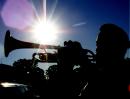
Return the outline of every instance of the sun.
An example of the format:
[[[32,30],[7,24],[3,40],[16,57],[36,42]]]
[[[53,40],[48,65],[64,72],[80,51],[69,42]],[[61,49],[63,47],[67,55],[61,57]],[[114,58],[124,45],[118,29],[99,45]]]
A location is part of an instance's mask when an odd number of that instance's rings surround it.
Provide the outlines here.
[[[48,44],[53,42],[57,39],[59,30],[57,24],[53,23],[55,22],[50,21],[46,21],[42,20],[44,21],[41,20],[36,22],[35,22],[32,27],[31,32],[32,32],[35,39],[41,44]]]

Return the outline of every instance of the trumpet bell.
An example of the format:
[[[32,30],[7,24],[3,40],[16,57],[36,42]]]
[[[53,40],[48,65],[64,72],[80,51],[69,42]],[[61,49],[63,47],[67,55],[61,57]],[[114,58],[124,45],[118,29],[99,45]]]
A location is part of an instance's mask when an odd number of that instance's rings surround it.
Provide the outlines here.
[[[9,53],[14,50],[24,48],[33,48],[48,49],[59,49],[60,47],[60,46],[46,45],[42,45],[40,44],[27,42],[18,40],[14,38],[10,35],[10,31],[8,29],[6,32],[4,44],[4,52],[6,57],[8,57]]]

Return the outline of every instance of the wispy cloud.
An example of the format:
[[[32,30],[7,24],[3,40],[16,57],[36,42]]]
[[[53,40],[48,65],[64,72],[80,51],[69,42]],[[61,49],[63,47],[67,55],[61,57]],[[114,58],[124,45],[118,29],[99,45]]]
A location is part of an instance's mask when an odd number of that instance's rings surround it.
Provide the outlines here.
[[[76,27],[86,25],[86,22],[78,22],[80,23],[73,24],[72,27]]]

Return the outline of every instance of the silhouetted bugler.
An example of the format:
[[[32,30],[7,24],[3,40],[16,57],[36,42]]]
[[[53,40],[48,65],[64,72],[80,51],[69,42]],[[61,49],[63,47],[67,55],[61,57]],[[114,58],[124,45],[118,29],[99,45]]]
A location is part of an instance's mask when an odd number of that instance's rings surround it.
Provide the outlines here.
[[[12,66],[1,64],[0,74],[0,95],[6,97],[6,94],[11,97],[23,98],[27,97],[32,98],[42,98],[48,96],[58,97],[59,96],[73,97],[75,96],[90,97],[96,96],[98,98],[115,97],[119,97],[128,98],[130,93],[128,89],[130,84],[130,79],[129,75],[130,69],[129,64],[130,66],[130,59],[125,59],[125,55],[127,50],[130,46],[129,38],[126,32],[122,29],[114,24],[105,24],[101,26],[100,31],[96,43],[97,48],[96,49],[96,56],[92,51],[88,49],[83,49],[79,41],[65,41],[63,47],[59,46],[49,45],[42,45],[34,43],[27,42],[21,41],[11,37],[9,29],[6,33],[4,49],[5,47],[5,56],[7,57],[11,51],[18,49],[25,48],[37,48],[46,49],[54,49],[58,50],[54,53],[47,53],[49,52],[41,53],[32,53],[32,59],[20,59],[14,62]],[[46,71],[43,70],[38,67],[38,62],[44,62],[42,63],[49,62],[47,63],[56,62],[58,65],[53,65],[49,67]],[[88,91],[88,86],[90,87]],[[88,84],[89,81],[89,85]]]

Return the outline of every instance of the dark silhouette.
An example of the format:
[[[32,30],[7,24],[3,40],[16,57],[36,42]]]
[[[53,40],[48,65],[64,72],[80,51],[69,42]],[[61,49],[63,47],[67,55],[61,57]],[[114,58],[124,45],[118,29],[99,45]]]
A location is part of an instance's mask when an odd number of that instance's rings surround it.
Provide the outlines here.
[[[125,58],[126,51],[130,47],[129,40],[127,33],[121,28],[113,24],[105,24],[101,26],[100,31],[96,43],[97,48],[96,49],[96,56],[92,51],[87,49],[83,49],[81,45],[78,41],[65,41],[63,47],[49,46],[47,48],[54,48],[58,49],[56,53],[35,53],[32,55],[32,59],[26,60],[28,59],[20,59],[14,62],[13,67],[10,68],[10,72],[3,68],[0,71],[1,74],[4,74],[4,72],[11,74],[10,76],[1,76],[1,81],[14,81],[18,83],[21,83],[30,87],[31,87],[31,91],[28,91],[24,96],[35,98],[42,98],[51,96],[52,97],[69,97],[80,96],[94,98],[104,98],[102,99],[111,98],[118,98],[120,97],[124,99],[128,98],[130,93],[130,79],[129,75],[130,69],[129,64],[130,66],[130,60]],[[29,43],[17,40],[11,37],[9,31],[7,31],[5,47],[6,51],[5,52],[8,57],[9,52],[15,49],[24,48],[39,48],[39,44]],[[45,76],[45,72],[37,66],[38,62],[57,62],[57,65],[53,65],[48,68]],[[13,48],[9,48],[8,46],[10,42],[14,42],[19,45],[15,46],[14,44]],[[39,56],[39,60],[34,56]],[[87,89],[89,85],[89,90]],[[14,91],[14,96],[16,94]]]
[[[33,94],[34,95],[32,90],[31,87],[22,83],[19,83],[17,82],[15,76],[16,78],[17,73],[15,71],[14,67],[9,65],[1,64],[0,65],[0,98],[3,99],[17,98],[21,99],[26,98],[33,98]]]
[[[95,74],[93,77],[94,79],[91,86],[90,87],[91,92],[92,91],[92,95],[96,95],[99,98],[103,98],[105,99],[109,97],[110,98],[112,97],[117,98],[121,97],[127,99],[128,97],[128,87],[130,78],[129,75],[130,70],[128,65],[125,60],[125,56],[127,49],[129,46],[129,41],[127,33],[121,28],[116,25],[112,24],[105,24],[101,26],[99,35],[98,36],[96,43],[97,48],[96,49],[96,59],[97,71],[93,74]],[[92,86],[92,90],[91,89]]]
[[[27,59],[29,60],[25,59],[21,59],[19,60],[14,62],[13,65],[16,75],[15,76],[16,82],[31,86],[33,91],[36,92],[34,93],[40,96],[42,96],[46,88],[45,89],[46,85],[45,86],[46,82],[44,72],[43,70],[36,66],[33,66],[34,62],[33,60]]]
[[[14,81],[15,80],[14,77],[15,75],[13,67],[9,66],[11,65],[0,64],[0,81]]]
[[[74,93],[74,89],[75,90],[77,86],[75,86],[79,83],[78,76],[77,77],[76,73],[73,69],[74,65],[78,65],[80,61],[79,58],[80,54],[79,53],[82,48],[81,47],[80,43],[71,41],[66,41],[64,47],[63,47],[59,49],[58,50],[58,64],[57,66],[53,66],[48,69],[49,79],[49,92],[52,92],[49,94],[52,94],[54,96],[74,96],[78,93]]]
[[[57,53],[51,54],[53,53],[34,53],[31,60],[21,59],[15,62],[14,62],[13,66],[16,73],[16,77],[15,77],[17,82],[26,84],[32,86],[34,90],[40,94],[40,96],[50,95],[51,96],[60,96],[58,95],[67,96],[79,96],[80,92],[81,94],[81,89],[85,87],[88,82],[88,68],[91,63],[91,59],[88,58],[93,58],[94,54],[93,52],[87,49],[83,49],[80,43],[76,41],[70,41],[72,40],[68,41],[65,41],[63,47],[46,45],[44,46],[43,44],[42,48],[45,49],[43,48],[57,49]],[[5,56],[7,57],[12,50],[23,48],[39,48],[40,44],[33,43],[21,41],[14,38],[10,35],[10,31],[8,31],[6,32],[5,41],[5,46],[4,44],[5,50]],[[38,62],[57,62],[57,65],[53,66],[50,67],[47,72],[47,79],[45,79],[44,72],[36,66]],[[39,59],[34,58],[37,54],[39,57]],[[75,69],[76,65],[77,65],[80,67]],[[10,44],[14,46],[10,47],[9,46]],[[45,90],[45,94],[43,94],[44,92]]]
[[[87,54],[89,53],[91,54],[92,52],[90,53],[90,50],[84,49],[82,47],[80,43],[76,41],[65,41],[64,43],[64,47],[58,49],[58,57],[57,55],[58,61],[58,65],[50,66],[48,70],[47,69],[47,73],[49,77],[48,83],[49,83],[48,89],[49,87],[49,91],[48,93],[54,96],[58,96],[60,95],[64,97],[65,96],[69,97],[72,96],[79,96],[83,87],[88,83],[88,67],[91,63],[91,62],[88,58]],[[80,66],[77,68],[75,68],[75,64],[76,65]]]

